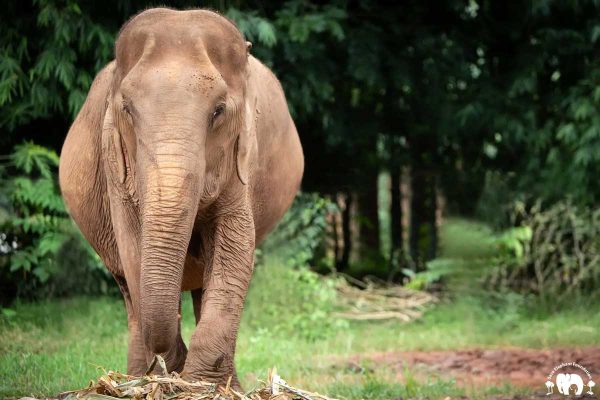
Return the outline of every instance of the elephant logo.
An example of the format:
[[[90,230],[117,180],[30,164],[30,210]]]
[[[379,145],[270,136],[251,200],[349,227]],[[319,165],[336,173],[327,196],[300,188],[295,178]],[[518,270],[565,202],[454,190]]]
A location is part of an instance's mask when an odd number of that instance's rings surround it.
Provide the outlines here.
[[[576,374],[565,374],[561,373],[556,376],[556,385],[560,394],[569,395],[571,390],[571,386],[575,386],[574,390],[574,394],[578,395],[582,394],[584,385],[583,380],[580,375]]]
[[[550,395],[554,393],[554,388],[555,386],[559,393],[565,396],[574,395],[581,395],[586,387],[589,389],[585,393],[593,396],[593,388],[595,384],[592,379],[591,375],[587,369],[576,363],[573,362],[569,363],[563,363],[554,368],[545,383],[547,391],[546,395]],[[580,374],[571,372],[569,373],[563,372],[556,374],[555,381],[552,379],[556,372],[561,369],[566,367],[577,368],[584,372],[587,379],[587,384],[584,384],[584,380]]]

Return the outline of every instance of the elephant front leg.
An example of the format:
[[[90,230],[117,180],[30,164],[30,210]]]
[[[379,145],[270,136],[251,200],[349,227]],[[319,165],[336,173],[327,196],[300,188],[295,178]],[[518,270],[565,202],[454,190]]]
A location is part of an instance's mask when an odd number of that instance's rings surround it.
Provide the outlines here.
[[[126,282],[125,278],[115,275],[114,277],[124,298],[124,302],[126,307],[128,324],[128,334],[129,338],[128,342],[127,373],[131,375],[139,376],[143,375],[147,368],[147,364],[146,360],[147,356],[141,332],[141,329],[134,311],[134,307],[129,287]]]
[[[128,318],[129,333],[128,362],[127,370],[129,375],[137,376],[141,376],[146,373],[154,358],[154,354],[145,347],[140,324],[135,318]],[[183,369],[184,363],[186,358],[187,350],[179,332],[175,346],[167,352],[159,354],[165,361],[168,372],[174,371],[179,372]],[[151,374],[163,374],[162,368],[157,364],[152,371],[148,372]]]
[[[241,389],[235,370],[234,359],[237,335],[244,301],[253,269],[253,257],[255,241],[253,220],[249,212],[241,211],[231,216],[219,217],[213,227],[208,245],[210,259],[204,274],[204,287],[202,299],[200,320],[192,337],[183,375],[188,379],[203,379],[221,384],[225,384],[231,376],[232,387]]]
[[[179,311],[178,331],[175,344],[166,352],[159,354],[165,360],[165,364],[168,372],[180,372],[183,370],[187,354],[187,349],[181,335],[181,300],[180,298]],[[154,353],[147,349],[147,365],[151,364],[154,358]],[[163,371],[159,364],[156,364],[152,372],[154,374],[163,374]]]
[[[123,295],[127,313],[129,338],[128,343],[127,374],[135,376],[141,376],[145,374],[155,355],[145,347],[140,324],[135,310],[134,301],[131,295],[137,291],[131,289],[124,278],[115,275],[115,278]],[[160,354],[165,360],[168,371],[182,371],[187,353],[187,349],[181,335],[179,326],[179,329],[176,343],[168,352]],[[157,365],[151,373],[161,374],[164,372]],[[181,303],[179,313],[181,314]],[[135,288],[135,285],[130,285]]]

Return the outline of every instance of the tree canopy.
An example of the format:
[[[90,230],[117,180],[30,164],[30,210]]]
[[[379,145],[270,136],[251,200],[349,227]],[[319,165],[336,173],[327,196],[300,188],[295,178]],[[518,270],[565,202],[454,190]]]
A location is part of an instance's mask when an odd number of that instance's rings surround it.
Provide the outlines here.
[[[344,195],[346,207],[356,206],[364,257],[386,257],[379,242],[378,178],[383,170],[391,175],[392,188],[398,188],[403,174],[409,174],[411,206],[409,243],[411,258],[432,258],[435,254],[435,215],[441,195],[449,212],[468,216],[481,215],[493,220],[507,202],[518,198],[530,203],[539,200],[549,205],[568,196],[577,204],[597,206],[600,199],[600,28],[600,3],[596,0],[548,0],[500,2],[485,0],[409,1],[388,4],[369,0],[316,2],[293,0],[283,2],[251,1],[197,1],[173,0],[166,5],[177,8],[210,7],[230,18],[253,44],[252,53],[272,68],[281,80],[304,147],[307,166],[302,189],[332,196]],[[95,74],[113,57],[114,40],[120,26],[131,16],[154,3],[138,0],[109,0],[102,2],[67,0],[32,0],[32,2],[7,2],[0,18],[0,145],[3,155],[11,152],[14,146],[28,139],[58,151],[70,124],[81,106]],[[400,190],[392,191],[392,250],[402,249],[400,196]]]

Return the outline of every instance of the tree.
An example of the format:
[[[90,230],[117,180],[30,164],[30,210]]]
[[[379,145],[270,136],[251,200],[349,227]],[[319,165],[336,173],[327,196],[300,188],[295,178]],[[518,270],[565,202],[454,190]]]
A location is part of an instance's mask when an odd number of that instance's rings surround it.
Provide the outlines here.
[[[420,261],[420,269],[437,253],[437,197],[444,197],[448,212],[470,216],[500,214],[504,203],[519,199],[552,203],[568,195],[575,203],[598,204],[600,197],[600,102],[598,48],[600,37],[599,4],[593,0],[548,0],[501,3],[484,0],[410,1],[392,6],[369,0],[318,2],[291,0],[282,3],[238,0],[206,2],[234,21],[254,46],[251,52],[271,67],[281,80],[305,150],[306,166],[303,188],[334,198],[340,193],[358,214],[343,209],[345,251],[339,255],[339,267],[350,268],[351,221],[359,220],[361,265],[372,263],[379,268],[405,249],[402,237],[399,183],[401,170],[410,171],[412,180],[409,245],[412,258]],[[0,19],[0,148],[5,155],[25,138],[59,150],[71,120],[78,110],[97,71],[113,57],[113,42],[119,28],[127,19],[147,6],[146,0],[113,0],[103,4],[70,0],[33,0],[33,7],[17,2],[7,4]],[[391,254],[381,253],[376,183],[379,173],[389,170],[392,182]],[[174,0],[169,5],[180,8],[198,6],[190,0]]]

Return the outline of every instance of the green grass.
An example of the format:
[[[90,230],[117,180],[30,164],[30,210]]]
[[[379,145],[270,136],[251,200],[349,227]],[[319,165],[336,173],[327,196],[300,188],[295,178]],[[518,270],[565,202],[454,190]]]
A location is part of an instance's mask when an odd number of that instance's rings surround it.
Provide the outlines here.
[[[284,328],[292,320],[284,312],[280,318],[283,328],[278,327],[272,316],[265,316],[261,321],[260,304],[252,301],[258,299],[265,301],[264,284],[272,284],[272,270],[279,268],[273,265],[258,271],[250,296],[248,315],[255,319],[244,318],[239,340],[237,364],[246,388],[251,388],[259,377],[264,379],[268,368],[276,366],[280,374],[290,382],[308,389],[349,398],[442,397],[464,393],[453,382],[440,378],[428,381],[409,380],[398,384],[392,373],[377,365],[371,366],[368,373],[358,373],[347,368],[342,360],[348,355],[376,351],[451,349],[474,347],[520,346],[534,348],[562,346],[586,346],[600,344],[600,309],[572,309],[550,315],[528,314],[526,305],[508,301],[495,310],[488,309],[479,299],[466,298],[437,306],[420,321],[405,325],[393,322],[351,324],[345,329],[331,329],[322,339],[311,340],[300,334],[292,334]],[[66,300],[16,305],[16,316],[4,320],[0,326],[0,397],[28,395],[51,395],[69,389],[85,386],[89,380],[99,375],[98,366],[124,371],[126,364],[126,320],[121,300],[112,298],[77,298]],[[190,300],[184,302],[184,336],[189,337],[193,328]],[[277,295],[269,300],[276,302],[283,299]],[[294,309],[294,298],[286,296]],[[510,390],[499,388],[502,393]]]
[[[470,260],[489,257],[497,252],[494,241],[496,235],[489,227],[484,224],[479,222],[461,219],[448,219],[440,229],[440,257],[449,258]]]
[[[105,298],[96,299],[76,298],[68,300],[16,305],[16,316],[1,322],[0,330],[0,397],[31,394],[40,395],[50,395],[69,388],[84,385],[97,374],[96,365],[122,369],[126,364],[127,329],[122,302],[117,299]]]
[[[444,376],[423,377],[406,368],[401,381],[388,367],[371,363],[361,364],[363,369],[350,368],[346,358],[356,354],[385,351],[437,350],[479,347],[490,348],[508,346],[535,348],[570,347],[600,345],[600,305],[589,303],[550,313],[531,300],[515,295],[470,296],[457,294],[435,306],[421,320],[408,324],[393,322],[377,322],[347,323],[329,318],[328,313],[333,307],[333,289],[330,282],[320,280],[313,274],[285,267],[274,259],[267,258],[266,264],[257,267],[248,298],[239,337],[236,361],[241,379],[247,390],[257,384],[257,379],[265,379],[268,368],[276,367],[284,379],[296,386],[348,399],[433,398],[468,395],[481,398],[491,395],[509,395],[519,392],[508,385],[466,391]],[[121,299],[105,298],[76,298],[15,305],[16,316],[0,318],[0,398],[28,395],[41,396],[54,395],[62,391],[86,386],[89,380],[100,376],[97,366],[125,371],[127,334],[125,311]],[[491,250],[487,248],[477,250],[468,246],[462,251],[458,248],[468,242],[482,244],[488,232],[473,232],[473,225],[460,221],[441,234],[444,255],[467,260]],[[190,296],[184,296],[183,332],[185,340],[191,336],[194,325]],[[445,241],[449,234],[456,243]]]

